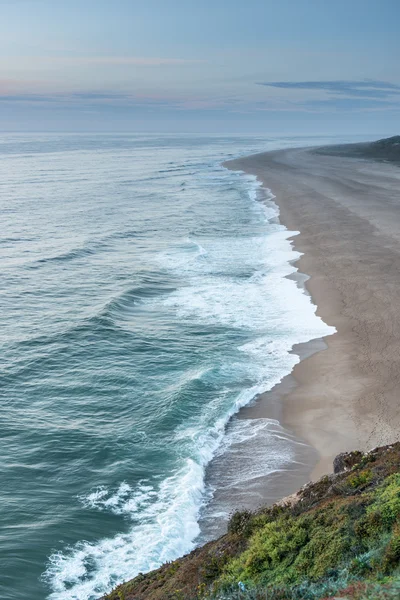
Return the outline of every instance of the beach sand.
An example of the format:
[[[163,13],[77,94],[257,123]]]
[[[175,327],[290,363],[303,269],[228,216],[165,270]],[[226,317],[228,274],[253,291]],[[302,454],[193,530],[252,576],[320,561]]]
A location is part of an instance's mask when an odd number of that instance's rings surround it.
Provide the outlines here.
[[[344,156],[330,156],[317,153],[309,149],[291,149],[261,154],[227,162],[226,167],[255,174],[276,197],[281,221],[289,230],[301,232],[293,238],[295,248],[303,254],[296,266],[311,278],[305,283],[317,308],[317,312],[327,324],[335,326],[337,333],[302,349],[304,356],[291,375],[276,389],[266,394],[251,409],[258,416],[276,416],[276,394],[280,397],[280,419],[282,424],[317,450],[319,459],[311,475],[313,479],[332,471],[332,459],[340,452],[356,449],[365,450],[398,440],[400,436],[400,167],[393,165]]]

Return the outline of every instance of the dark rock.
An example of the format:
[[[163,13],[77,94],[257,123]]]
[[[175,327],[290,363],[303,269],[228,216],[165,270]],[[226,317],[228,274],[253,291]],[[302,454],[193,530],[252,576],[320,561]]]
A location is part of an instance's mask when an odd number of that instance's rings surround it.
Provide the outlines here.
[[[334,473],[337,474],[346,471],[350,469],[360,461],[363,455],[364,454],[358,451],[354,451],[352,452],[347,452],[341,453],[334,458],[333,465]]]

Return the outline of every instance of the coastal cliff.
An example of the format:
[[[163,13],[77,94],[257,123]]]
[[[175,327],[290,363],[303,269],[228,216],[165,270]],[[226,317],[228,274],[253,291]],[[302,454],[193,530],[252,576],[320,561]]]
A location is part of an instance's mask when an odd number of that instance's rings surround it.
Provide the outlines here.
[[[350,598],[355,600],[400,598],[400,442],[364,453],[357,451],[341,454],[334,460],[334,473],[306,485],[295,494],[270,507],[266,507],[254,512],[245,511],[233,513],[228,526],[228,533],[181,558],[147,574],[140,574],[134,579],[118,587],[103,600],[192,600],[205,598],[225,600],[242,599],[262,600]]]
[[[356,158],[368,159],[376,161],[392,163],[400,165],[400,136],[396,135],[389,138],[386,138],[371,142],[326,146],[315,151],[322,154],[353,157]]]

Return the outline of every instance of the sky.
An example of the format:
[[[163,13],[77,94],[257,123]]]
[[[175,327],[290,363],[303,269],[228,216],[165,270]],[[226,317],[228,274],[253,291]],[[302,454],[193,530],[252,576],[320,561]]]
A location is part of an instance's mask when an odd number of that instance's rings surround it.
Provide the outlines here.
[[[188,132],[303,135],[328,134],[400,134],[400,0],[0,0],[0,131]]]

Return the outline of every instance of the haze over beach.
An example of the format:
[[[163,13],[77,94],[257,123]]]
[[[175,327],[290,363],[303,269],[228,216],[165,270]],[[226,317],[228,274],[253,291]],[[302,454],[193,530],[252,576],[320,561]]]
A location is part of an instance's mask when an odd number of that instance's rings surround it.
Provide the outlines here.
[[[400,594],[400,502],[399,396],[400,138],[399,4],[393,0],[338,0],[334,3],[315,0],[196,2],[179,0],[107,1],[0,0],[0,18],[7,26],[0,39],[1,307],[0,599],[8,600],[196,600],[323,599],[338,597],[388,600]]]

